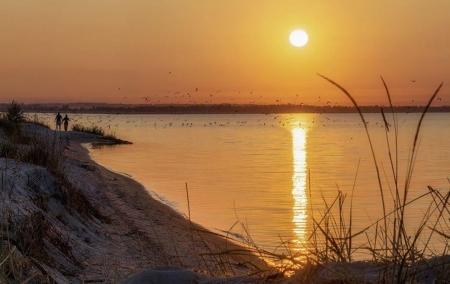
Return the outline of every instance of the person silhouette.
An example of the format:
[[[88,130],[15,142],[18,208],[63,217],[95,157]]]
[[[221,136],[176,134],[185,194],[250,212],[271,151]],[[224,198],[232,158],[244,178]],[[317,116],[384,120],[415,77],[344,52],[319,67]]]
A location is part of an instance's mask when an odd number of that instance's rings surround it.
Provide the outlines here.
[[[55,118],[56,126],[56,130],[61,130],[62,117],[60,113],[59,111]]]
[[[68,124],[70,120],[67,115],[67,113],[64,118],[62,120],[64,124],[64,130],[67,131],[68,125]]]

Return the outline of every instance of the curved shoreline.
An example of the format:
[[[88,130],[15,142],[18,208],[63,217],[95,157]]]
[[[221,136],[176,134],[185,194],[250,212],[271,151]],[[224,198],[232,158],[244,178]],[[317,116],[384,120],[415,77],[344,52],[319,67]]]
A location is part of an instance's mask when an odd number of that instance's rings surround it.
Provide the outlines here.
[[[126,173],[128,172],[123,172],[117,171],[111,168],[101,164],[94,159],[91,154],[91,147],[95,143],[95,144],[96,146],[94,147],[102,147],[102,145],[105,145],[112,146],[116,144],[106,143],[96,143],[95,142],[93,143],[81,143],[82,146],[86,149],[87,149],[89,158],[91,160],[95,163],[103,167],[107,170],[114,173],[125,176],[126,177],[132,179],[141,185],[144,189],[151,197],[157,201],[162,203],[170,207],[170,208],[178,213],[183,216],[185,214],[184,213],[176,208],[177,207],[170,204],[172,203],[176,204],[176,202],[170,200],[165,198],[164,196],[159,194],[155,191],[149,189],[143,184],[139,181],[133,177],[133,175]]]
[[[228,251],[246,249],[238,245],[225,236],[221,236],[206,229],[200,225],[193,223],[167,204],[157,200],[138,182],[127,176],[111,171],[92,160],[87,149],[81,143],[93,143],[99,140],[97,136],[83,133],[60,133],[68,138],[69,143],[66,153],[66,171],[70,181],[80,188],[85,188],[84,192],[92,199],[97,200],[97,204],[102,213],[107,215],[110,220],[109,224],[100,224],[108,238],[97,245],[98,255],[86,260],[86,263],[98,263],[98,259],[106,256],[115,262],[116,266],[124,268],[124,274],[130,274],[153,267],[162,265],[179,266],[191,269],[195,271],[204,272],[217,276],[244,275],[254,272],[254,267],[258,267],[262,270],[267,270],[265,263],[249,252],[227,255],[228,269],[218,268],[213,255]],[[85,273],[89,274],[91,269],[86,269]]]

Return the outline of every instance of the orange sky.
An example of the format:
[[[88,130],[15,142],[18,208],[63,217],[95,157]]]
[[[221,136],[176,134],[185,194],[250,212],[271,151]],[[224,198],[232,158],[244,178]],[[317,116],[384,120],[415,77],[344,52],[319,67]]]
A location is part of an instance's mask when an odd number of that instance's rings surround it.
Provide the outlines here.
[[[337,1],[201,0],[167,0],[163,1],[143,0],[82,0],[72,1],[50,0],[2,0],[0,4],[0,102],[9,102],[14,99],[23,103],[46,102],[81,102],[142,103],[148,102],[157,103],[299,103],[323,105],[329,102],[333,104],[349,104],[348,99],[333,86],[315,74],[320,73],[336,81],[349,90],[360,104],[388,104],[380,77],[384,77],[390,88],[394,104],[424,104],[443,80],[444,86],[435,105],[450,104],[450,96],[445,84],[450,75],[450,16],[450,1],[359,1],[351,0]],[[289,44],[289,33],[297,28],[304,29],[309,35],[309,43],[300,49]]]

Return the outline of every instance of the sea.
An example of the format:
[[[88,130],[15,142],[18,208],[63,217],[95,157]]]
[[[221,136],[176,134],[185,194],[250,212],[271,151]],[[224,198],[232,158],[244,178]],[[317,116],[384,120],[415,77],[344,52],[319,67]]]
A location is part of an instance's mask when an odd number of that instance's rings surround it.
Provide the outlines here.
[[[421,113],[387,113],[384,120],[380,113],[366,113],[362,119],[358,113],[258,114],[69,114],[71,124],[101,127],[108,133],[125,140],[132,141],[133,145],[86,145],[93,160],[111,170],[130,177],[141,183],[151,195],[197,223],[220,234],[229,235],[270,252],[280,253],[289,250],[303,250],[324,233],[319,228],[329,227],[329,234],[344,237],[350,227],[354,236],[353,246],[362,248],[374,243],[384,215],[391,214],[396,196],[405,203],[405,228],[412,235],[416,234],[426,215],[440,214],[433,209],[440,208],[432,190],[445,196],[450,190],[450,113],[427,113],[421,121]],[[431,216],[419,242],[439,252],[445,250],[449,239],[430,230],[435,221]],[[448,212],[444,211],[444,221],[435,228],[448,234]],[[396,220],[390,219],[392,231],[396,229]],[[51,113],[49,122],[54,122]]]

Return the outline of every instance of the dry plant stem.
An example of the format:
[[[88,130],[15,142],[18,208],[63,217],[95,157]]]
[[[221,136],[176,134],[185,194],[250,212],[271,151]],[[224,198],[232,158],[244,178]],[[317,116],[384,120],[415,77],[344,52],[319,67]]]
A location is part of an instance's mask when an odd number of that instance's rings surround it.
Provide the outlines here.
[[[431,97],[422,114],[419,120],[414,139],[413,143],[413,147],[411,152],[408,166],[407,171],[403,195],[403,199],[400,204],[401,205],[406,204],[413,172],[416,157],[417,157],[418,138],[423,120],[431,104],[435,98],[441,88],[443,84],[442,82]],[[397,235],[396,240],[398,242],[402,240],[406,243],[408,242],[408,238],[405,227],[404,222],[405,210],[405,206],[400,206],[399,219],[399,223]],[[410,253],[410,249],[407,249],[405,253],[401,256],[400,270],[399,268],[398,277],[402,276],[401,275],[402,269],[405,263],[406,259]]]
[[[381,77],[389,102],[393,119],[394,127],[395,156],[395,164],[392,157],[389,139],[388,133],[389,131],[389,125],[385,117],[384,112],[382,107],[381,112],[386,126],[385,131],[386,139],[388,148],[388,152],[391,166],[392,173],[394,180],[395,190],[394,207],[395,205],[394,211],[398,213],[397,208],[401,207],[398,182],[398,124],[394,110],[393,112],[393,107],[391,98],[389,90],[385,81],[383,77]],[[398,241],[397,236],[397,224],[398,218],[394,218],[394,226],[393,239],[391,240],[392,248],[392,252],[397,252]],[[394,263],[397,263],[397,253],[394,253],[393,257],[394,259]]]
[[[189,194],[187,182],[185,184],[186,195],[187,197],[188,213],[188,217],[190,225],[191,235],[191,239],[197,263],[200,267],[200,262],[198,258],[198,252],[197,254],[194,238],[192,232],[193,227],[191,219],[190,204]]]
[[[180,266],[183,267],[183,265],[180,255],[179,255],[175,240],[173,234],[173,232],[171,228],[169,228],[168,231],[171,237],[173,245],[177,258],[179,261]]]
[[[430,225],[428,228],[442,236],[446,238],[446,239],[450,239],[449,235],[444,233],[443,230],[439,230],[437,229],[438,223],[439,220],[443,220],[447,225],[447,229],[448,229],[448,225],[445,218],[442,218],[442,214],[443,214],[445,210],[448,215],[450,212],[447,205],[449,204],[450,192],[449,192],[444,196],[441,195],[441,193],[435,190],[430,186],[428,186],[429,189],[432,193],[433,201],[435,204],[436,208],[438,208],[442,206],[441,210],[439,210],[439,215],[434,225],[435,226],[430,227]],[[427,242],[427,245],[430,241],[430,238]]]
[[[223,236],[212,232],[206,231],[200,228],[196,228],[194,223],[192,223],[190,216],[190,202],[187,184],[186,182],[186,188],[188,207],[188,212],[189,216],[188,217],[190,224],[191,236],[191,240],[194,247],[195,255],[197,263],[200,267],[200,261],[197,256],[200,256],[202,260],[204,265],[210,274],[212,275],[214,274],[212,270],[204,256],[209,256],[213,259],[213,263],[216,268],[219,267],[223,274],[228,274],[228,269],[226,264],[222,260],[219,253],[215,253],[210,247],[208,243],[205,239],[201,233],[208,234],[212,234],[217,235],[223,237]],[[192,232],[196,232],[198,236],[202,241],[206,248],[208,249],[209,253],[202,253],[198,254],[195,248],[194,236],[193,236]],[[231,263],[230,258],[229,260],[229,255],[225,255],[227,256],[227,264]],[[226,248],[228,243],[228,234],[226,240]],[[234,275],[235,273],[233,270],[232,272]]]
[[[26,284],[28,283],[38,276],[41,275],[39,272],[37,272],[31,276],[24,281],[20,283],[22,284]]]
[[[396,203],[396,200],[399,200],[398,191],[399,193],[398,186],[398,156],[397,158],[398,153],[397,146],[398,140],[397,133],[395,133],[395,138],[394,138],[396,150],[395,148],[396,159],[395,157],[395,163],[393,160],[390,142],[389,137],[389,124],[386,119],[383,108],[381,108],[381,112],[383,119],[385,127],[385,131],[386,143],[388,148],[388,152],[391,169],[394,181],[396,195],[392,197],[392,189],[388,183],[391,193],[392,198]],[[386,180],[388,180],[387,175],[383,167],[384,174],[386,178]],[[395,120],[394,119],[394,124],[396,124]],[[396,127],[393,128],[396,129]]]
[[[413,144],[413,148],[411,154],[412,159],[410,159],[410,164],[409,162],[407,173],[407,181],[405,184],[404,190],[405,194],[403,197],[403,203],[407,202],[406,201],[408,190],[409,192],[409,187],[413,170],[414,163],[415,157],[417,153],[417,148],[419,139],[418,138],[423,120],[431,104],[435,98],[441,88],[443,84],[442,82],[430,99],[423,112],[419,120],[414,139]],[[402,214],[404,213],[403,211]]]
[[[355,176],[355,177],[352,189],[352,193],[350,203],[350,222],[348,230],[348,235],[347,233],[346,238],[350,237],[352,235],[352,231],[353,211],[353,201],[354,191],[356,186],[356,182],[359,170],[361,158],[360,158],[358,162],[357,170]],[[349,238],[348,250],[347,253],[349,262],[351,262],[352,261],[351,257],[352,245],[352,238]]]
[[[428,228],[433,232],[437,232],[436,227],[438,226],[440,222],[443,218],[442,218],[444,211],[449,211],[446,207],[447,204],[450,197],[450,191],[446,194],[445,198],[441,199],[439,203],[436,203],[436,199],[435,195],[436,195],[435,191],[430,187],[429,186],[429,190],[433,192],[435,194],[432,194],[433,201],[435,204],[435,210],[439,210],[439,213],[435,222],[433,226],[428,226]],[[425,244],[425,247],[429,247],[428,246],[431,240],[432,235],[431,233]]]
[[[236,220],[236,221],[230,228],[227,232],[226,237],[225,249],[228,250],[228,244],[229,232],[231,232],[235,226],[239,223],[239,220]],[[235,203],[234,206],[234,211],[237,218],[236,208],[235,207]],[[234,274],[234,271],[233,272]]]
[[[381,77],[381,79],[385,88],[386,93],[388,98],[389,104],[391,110],[394,126],[395,138],[394,136],[395,146],[395,166],[394,168],[394,162],[393,164],[389,141],[388,144],[388,150],[391,163],[394,180],[396,189],[398,188],[398,122],[396,118],[395,112],[394,112],[391,98],[389,90],[385,81],[383,77]],[[384,115],[383,108],[381,108],[381,110],[385,124],[387,131],[389,131],[389,125]]]
[[[367,135],[374,162],[375,168],[376,168],[377,178],[379,186],[382,202],[383,215],[386,215],[386,206],[384,198],[383,186],[382,186],[380,174],[378,165],[375,154],[374,149],[369,133],[366,121],[365,120],[364,116],[359,106],[354,99],[347,90],[332,80],[320,74],[317,74],[337,87],[338,88],[349,98],[357,110],[365,128],[366,134]],[[388,251],[388,246],[387,235],[385,237],[385,244],[386,256]],[[384,223],[386,229],[387,227],[387,221],[386,219],[384,220],[385,224]]]
[[[5,260],[6,262],[8,258],[13,254],[16,249],[16,247],[14,246],[9,253],[5,258],[0,264],[0,268],[5,262]]]
[[[214,261],[214,265],[217,266],[218,263],[220,263],[222,262],[218,259],[217,259],[212,250],[205,239],[201,233],[208,234],[212,232],[209,232],[202,229],[195,228],[195,226],[193,226],[191,230],[195,231],[199,237],[202,241],[205,246],[208,250]],[[202,259],[205,266],[208,270],[211,275],[213,275],[213,272],[209,266],[207,261],[204,257],[205,254],[201,253],[199,254]],[[225,275],[226,273],[226,268],[224,271],[223,266],[221,266],[222,271]],[[214,233],[212,233],[212,234],[216,234]],[[196,257],[197,259],[197,254]]]

